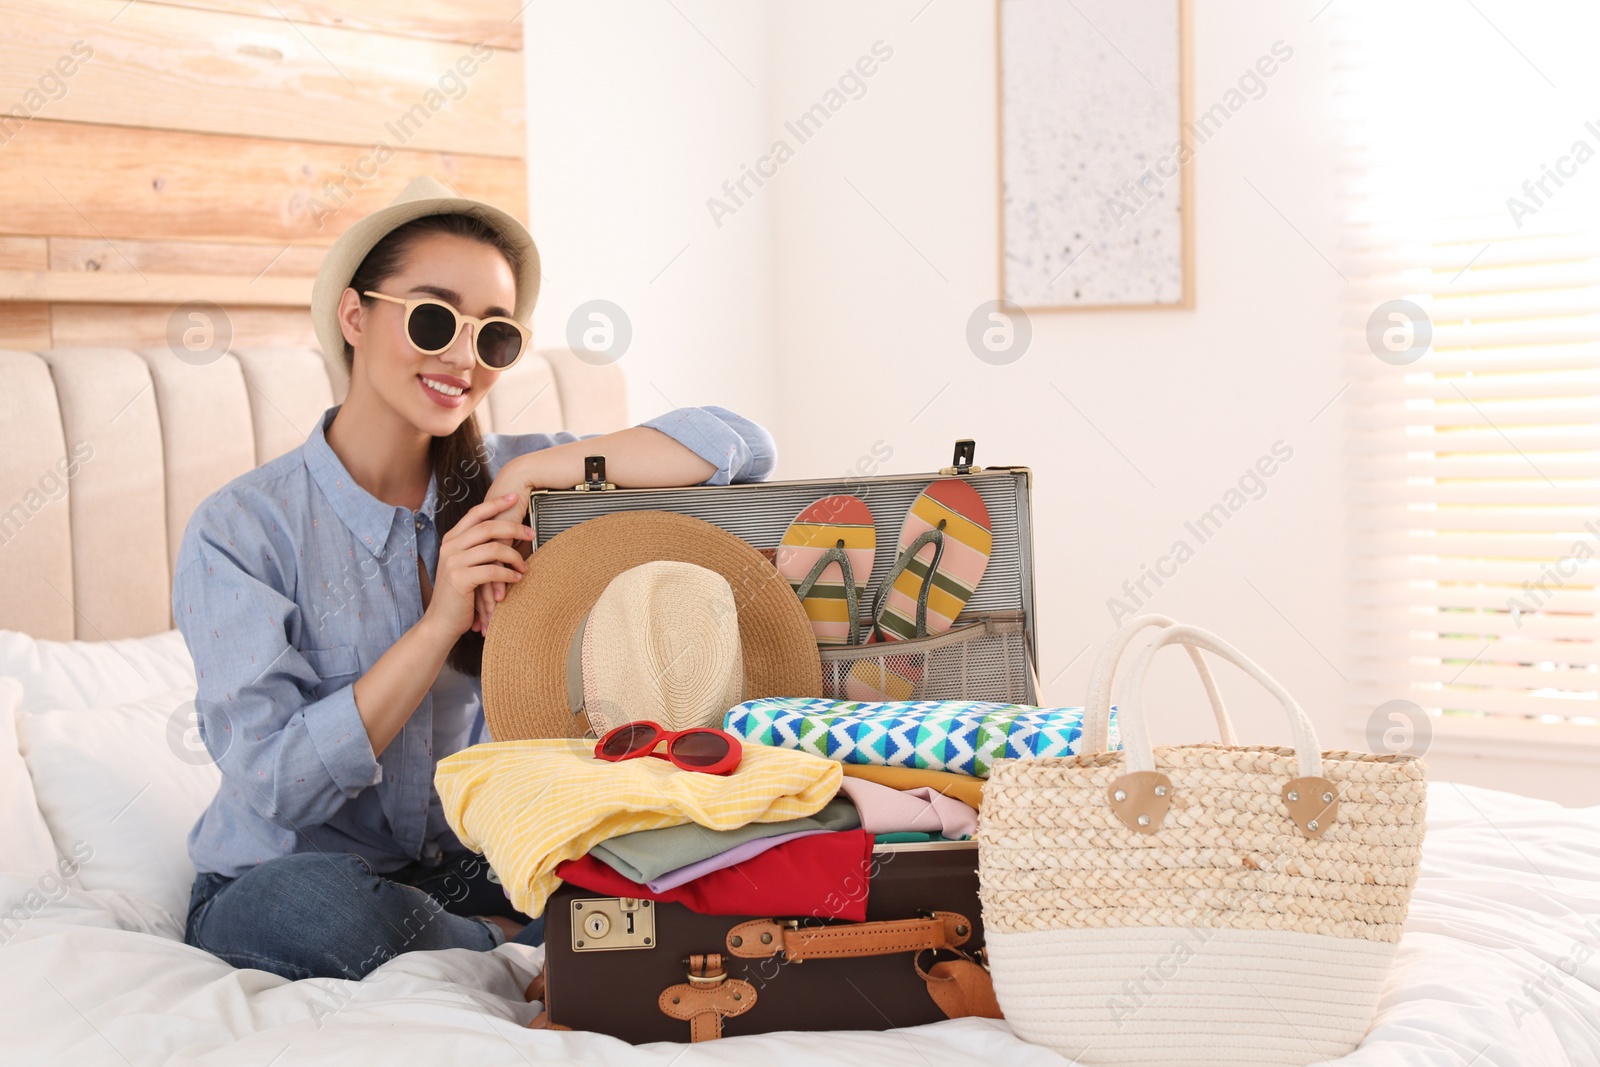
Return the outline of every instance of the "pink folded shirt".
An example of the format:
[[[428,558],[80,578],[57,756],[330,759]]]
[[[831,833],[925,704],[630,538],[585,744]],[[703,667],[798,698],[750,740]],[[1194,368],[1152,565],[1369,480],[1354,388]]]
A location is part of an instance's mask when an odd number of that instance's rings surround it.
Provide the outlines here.
[[[977,826],[977,811],[969,805],[926,786],[905,790],[900,790],[864,779],[847,776],[841,781],[840,792],[848,796],[858,810],[863,830],[874,833],[913,831],[936,833],[951,839],[973,836]]]

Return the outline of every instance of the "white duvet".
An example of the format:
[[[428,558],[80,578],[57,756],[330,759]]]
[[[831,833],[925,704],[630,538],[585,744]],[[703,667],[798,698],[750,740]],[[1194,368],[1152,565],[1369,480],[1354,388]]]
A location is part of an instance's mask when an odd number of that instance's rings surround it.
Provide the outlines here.
[[[698,1045],[655,1044],[637,1047],[596,1034],[531,1031],[525,1027],[537,1010],[521,994],[540,962],[541,952],[508,945],[486,954],[459,950],[407,953],[358,982],[324,979],[290,982],[262,971],[239,970],[182,943],[166,912],[125,894],[73,890],[34,913],[0,949],[0,1064],[162,1064],[288,1065],[384,1062],[415,1065],[575,1062],[603,1064],[872,1064],[876,1067],[989,1064],[1060,1064],[1061,1058],[1015,1039],[1002,1022],[969,1019],[889,1032],[778,1033]],[[1497,792],[1437,783],[1431,787],[1428,837],[1407,928],[1372,1031],[1342,1067],[1397,1064],[1512,1065],[1600,1064],[1600,808],[1573,810]],[[0,878],[0,899],[13,900],[30,887]]]

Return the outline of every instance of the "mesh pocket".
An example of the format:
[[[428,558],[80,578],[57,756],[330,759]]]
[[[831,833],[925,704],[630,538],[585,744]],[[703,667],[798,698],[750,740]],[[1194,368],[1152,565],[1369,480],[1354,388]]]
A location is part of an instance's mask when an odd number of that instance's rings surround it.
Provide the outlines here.
[[[820,647],[825,699],[872,701],[891,700],[978,700],[1011,703],[1030,703],[1029,664],[1022,612],[993,612],[976,616],[937,636],[868,645]]]

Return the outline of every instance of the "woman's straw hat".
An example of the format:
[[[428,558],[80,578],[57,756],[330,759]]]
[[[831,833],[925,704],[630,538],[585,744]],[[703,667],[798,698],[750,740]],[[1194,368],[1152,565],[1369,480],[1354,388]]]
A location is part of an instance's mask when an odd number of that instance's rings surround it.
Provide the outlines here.
[[[711,707],[733,693],[728,652],[735,635],[719,616],[728,609],[721,585],[705,580],[719,575],[735,614],[737,643],[743,679],[741,695],[715,711],[718,717],[739,700],[768,696],[822,696],[820,656],[810,622],[789,584],[760,552],[739,538],[703,520],[662,510],[605,514],[570,527],[533,551],[522,579],[509,585],[484,639],[482,687],[488,730],[495,741],[584,736],[603,727],[579,711],[578,703],[597,700],[605,726],[662,713],[662,708],[683,707],[685,715],[711,716]],[[653,629],[692,610],[678,593],[693,593],[701,598],[695,641],[709,643],[701,649]],[[673,647],[691,664],[688,670],[661,672],[662,652]],[[569,665],[575,658],[599,673],[569,686]],[[715,573],[655,568],[632,570],[656,561],[681,561]],[[614,591],[612,581],[632,571]],[[637,632],[627,633],[631,613]]]

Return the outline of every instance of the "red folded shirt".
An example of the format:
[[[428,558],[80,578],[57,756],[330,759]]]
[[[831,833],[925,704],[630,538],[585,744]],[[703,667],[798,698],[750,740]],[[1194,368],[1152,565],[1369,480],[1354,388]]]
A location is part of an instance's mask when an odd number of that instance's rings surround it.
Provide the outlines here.
[[[865,921],[873,835],[861,829],[808,836],[789,841],[733,866],[708,873],[681,886],[658,893],[623,876],[603,862],[588,855],[557,865],[556,876],[581,888],[603,894],[680,903],[694,912],[713,915],[835,918],[855,922]]]

